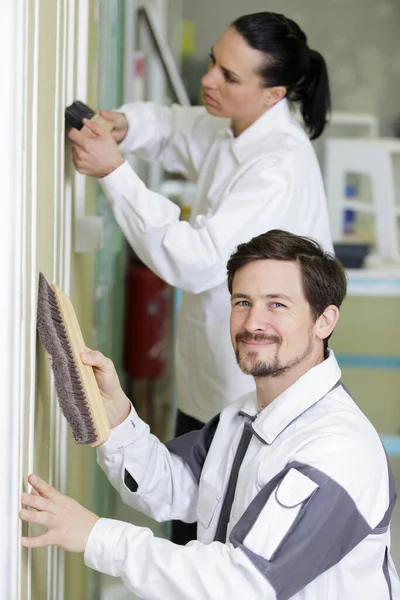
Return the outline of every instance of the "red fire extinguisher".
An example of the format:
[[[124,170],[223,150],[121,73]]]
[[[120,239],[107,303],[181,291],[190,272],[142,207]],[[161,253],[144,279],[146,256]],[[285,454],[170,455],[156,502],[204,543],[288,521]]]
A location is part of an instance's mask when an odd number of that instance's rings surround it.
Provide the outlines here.
[[[164,373],[166,364],[168,335],[168,323],[170,296],[170,287],[142,263],[133,263],[128,266],[126,282],[126,308],[124,354],[124,367],[126,372],[131,378],[153,380],[160,378]]]

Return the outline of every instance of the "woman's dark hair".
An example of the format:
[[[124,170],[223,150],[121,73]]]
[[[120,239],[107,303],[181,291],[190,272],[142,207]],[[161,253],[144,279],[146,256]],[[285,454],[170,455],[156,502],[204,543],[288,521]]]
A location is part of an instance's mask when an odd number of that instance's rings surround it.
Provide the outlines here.
[[[287,88],[287,100],[299,103],[304,121],[309,131],[310,139],[316,139],[321,135],[327,122],[327,117],[330,110],[330,89],[327,68],[325,61],[321,54],[314,50],[309,49],[306,36],[299,26],[293,21],[280,14],[266,12],[262,12],[243,16],[235,20],[232,25],[251,47],[262,52],[265,58],[259,73],[263,80],[266,87],[283,86]]]
[[[314,321],[321,315],[328,306],[333,305],[340,307],[346,295],[347,281],[345,272],[340,262],[332,255],[324,251],[318,242],[312,239],[300,236],[276,228],[251,239],[249,242],[240,244],[230,258],[227,264],[227,277],[229,293],[232,293],[232,284],[236,271],[252,261],[269,259],[298,262],[301,270],[304,294],[310,306]],[[324,350],[326,351],[328,344],[328,337],[324,342]]]

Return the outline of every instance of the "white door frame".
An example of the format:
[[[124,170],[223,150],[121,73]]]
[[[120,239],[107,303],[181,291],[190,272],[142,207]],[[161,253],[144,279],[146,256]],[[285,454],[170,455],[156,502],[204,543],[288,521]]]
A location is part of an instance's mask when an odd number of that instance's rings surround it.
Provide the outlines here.
[[[18,523],[19,493],[21,483],[19,479],[20,470],[19,459],[21,395],[20,385],[21,363],[21,266],[22,250],[20,246],[21,230],[23,162],[22,131],[21,116],[23,112],[23,30],[24,0],[3,0],[1,8],[0,33],[0,49],[3,93],[0,94],[0,112],[3,116],[0,155],[2,191],[2,208],[0,222],[0,278],[1,284],[0,305],[2,320],[0,340],[0,363],[2,399],[2,415],[0,421],[0,471],[4,482],[0,496],[0,510],[2,525],[0,548],[0,598],[17,598],[18,575],[21,550],[20,541],[20,528]]]

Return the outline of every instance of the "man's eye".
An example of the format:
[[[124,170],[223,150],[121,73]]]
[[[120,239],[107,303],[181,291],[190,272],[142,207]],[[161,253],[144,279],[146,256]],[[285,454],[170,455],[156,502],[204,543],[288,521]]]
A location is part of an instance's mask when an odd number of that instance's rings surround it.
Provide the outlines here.
[[[236,306],[249,306],[249,302],[247,301],[241,300],[243,301],[238,301],[236,304]]]
[[[215,64],[215,58],[213,54],[209,53],[209,59],[212,64]]]
[[[271,304],[273,305],[272,306],[276,308],[285,308],[285,305],[279,302],[275,302]]]

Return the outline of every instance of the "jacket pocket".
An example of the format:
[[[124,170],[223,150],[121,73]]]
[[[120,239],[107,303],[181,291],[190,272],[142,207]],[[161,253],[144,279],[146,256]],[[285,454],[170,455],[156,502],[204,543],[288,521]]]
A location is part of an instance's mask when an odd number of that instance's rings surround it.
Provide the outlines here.
[[[271,494],[258,516],[251,529],[244,539],[244,545],[252,551],[268,560],[272,560],[274,556],[284,540],[295,526],[307,502],[319,487],[316,483],[292,467],[280,483]]]
[[[197,519],[204,529],[207,529],[210,525],[216,511],[216,509],[219,503],[219,497],[216,492],[215,488],[202,479],[199,486],[199,499],[197,509]]]

